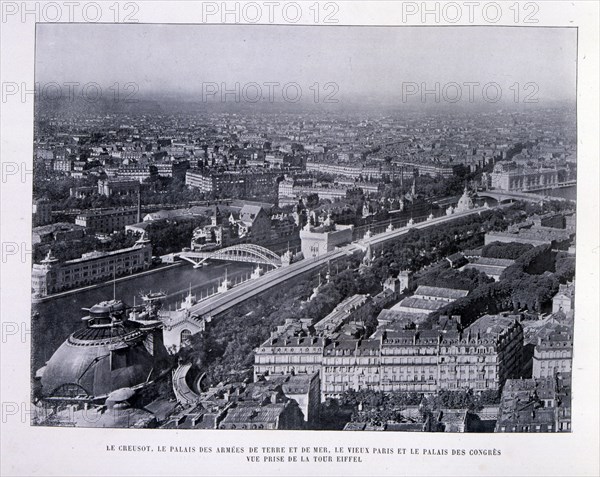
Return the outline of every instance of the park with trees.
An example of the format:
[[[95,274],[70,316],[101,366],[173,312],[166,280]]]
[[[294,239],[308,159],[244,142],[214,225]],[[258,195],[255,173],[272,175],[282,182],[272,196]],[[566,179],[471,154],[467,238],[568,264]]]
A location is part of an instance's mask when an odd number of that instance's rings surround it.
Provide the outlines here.
[[[412,289],[421,284],[471,290],[470,294],[448,305],[431,315],[428,321],[432,323],[442,315],[461,315],[461,326],[466,327],[482,315],[525,310],[536,313],[546,311],[559,284],[574,279],[574,257],[565,252],[555,252],[548,246],[531,247],[512,244],[492,244],[483,247],[483,234],[490,230],[500,230],[522,219],[522,206],[514,205],[500,210],[489,210],[423,231],[415,230],[376,250],[370,266],[361,266],[360,257],[348,257],[331,264],[309,279],[297,279],[283,287],[277,287],[214,319],[204,332],[193,336],[189,347],[179,352],[183,359],[194,362],[212,384],[251,379],[255,348],[265,341],[275,329],[287,320],[309,318],[313,324],[328,314],[344,299],[357,293],[378,294],[385,279],[398,274],[401,269],[415,271]],[[431,396],[414,393],[384,393],[371,390],[348,390],[339,400],[329,399],[321,405],[321,427],[325,429],[340,429],[347,422],[354,421],[380,425],[387,422],[401,422],[404,418],[403,409],[421,407],[425,414],[433,415],[441,409],[465,409],[475,412],[498,403],[499,395],[496,391],[474,393],[468,390],[443,391]],[[460,250],[480,247],[487,256],[512,259],[516,262],[506,269],[500,281],[496,282],[479,272],[472,270],[462,271],[451,269],[445,257]],[[367,335],[377,327],[374,317],[367,325]]]
[[[316,274],[308,279],[302,278],[286,283],[286,287],[276,287],[214,319],[205,332],[194,336],[189,349],[185,351],[187,357],[208,373],[209,378],[214,384],[232,378],[231,372],[250,374],[254,359],[253,350],[268,338],[271,332],[288,319],[309,319],[314,323],[326,316],[344,299],[358,293],[375,294],[382,290],[382,284],[390,276],[397,276],[401,270],[417,271],[438,261],[463,248],[470,248],[482,245],[484,231],[504,227],[520,218],[520,208],[516,206],[501,210],[488,210],[422,231],[416,229],[377,250],[370,266],[360,267],[360,257],[348,257],[324,267],[320,272],[321,278]],[[459,277],[473,292],[495,286],[485,278],[472,272],[457,274],[444,269],[444,274],[439,280],[449,280]],[[321,284],[314,298],[308,300],[320,280]],[[437,279],[433,274],[425,279],[432,283]],[[324,279],[328,271],[330,276],[329,280]],[[367,324],[372,329],[377,323]]]

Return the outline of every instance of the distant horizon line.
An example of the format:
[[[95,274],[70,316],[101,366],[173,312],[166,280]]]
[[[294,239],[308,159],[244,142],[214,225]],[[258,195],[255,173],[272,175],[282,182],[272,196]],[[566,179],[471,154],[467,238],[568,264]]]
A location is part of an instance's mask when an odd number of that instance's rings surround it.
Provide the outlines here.
[[[436,100],[430,92],[425,100],[418,95],[403,98],[401,94],[388,94],[352,93],[329,100],[323,99],[316,100],[312,95],[303,95],[299,98],[290,99],[277,95],[271,98],[265,97],[250,100],[239,94],[237,101],[232,93],[225,95],[225,99],[216,95],[205,97],[200,93],[171,91],[151,92],[121,92],[117,95],[111,91],[102,91],[101,95],[88,95],[84,97],[81,93],[57,95],[53,92],[49,94],[41,94],[37,89],[33,95],[35,102],[57,103],[62,102],[72,103],[80,101],[90,104],[108,102],[133,104],[141,102],[156,101],[183,102],[194,102],[208,104],[274,104],[278,103],[293,104],[307,103],[325,105],[333,105],[346,103],[383,102],[396,102],[402,104],[411,104],[415,103],[428,104],[444,104],[455,105],[478,104],[482,103],[491,105],[500,104],[531,105],[549,103],[577,103],[577,96],[569,97],[550,98],[538,97],[530,101],[525,98],[521,98],[517,101],[507,95],[496,100],[478,96],[471,100],[467,97],[456,100],[450,100],[440,97]]]

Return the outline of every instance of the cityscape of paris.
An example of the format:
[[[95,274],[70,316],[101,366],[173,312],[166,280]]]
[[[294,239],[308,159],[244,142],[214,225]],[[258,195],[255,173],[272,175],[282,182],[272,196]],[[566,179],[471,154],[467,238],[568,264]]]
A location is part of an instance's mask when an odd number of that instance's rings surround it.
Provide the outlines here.
[[[32,258],[32,423],[39,426],[120,428],[518,433],[570,432],[575,285],[577,144],[576,103],[577,33],[576,28],[296,26],[256,25],[36,24]]]

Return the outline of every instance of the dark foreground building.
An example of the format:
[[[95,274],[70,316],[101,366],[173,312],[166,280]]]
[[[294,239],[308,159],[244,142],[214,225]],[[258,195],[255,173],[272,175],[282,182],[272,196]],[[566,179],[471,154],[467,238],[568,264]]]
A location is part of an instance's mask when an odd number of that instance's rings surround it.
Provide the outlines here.
[[[167,367],[167,354],[162,342],[162,325],[160,321],[150,320],[130,319],[125,304],[119,300],[103,301],[91,307],[88,315],[82,318],[86,326],[72,333],[58,349],[44,367],[38,371],[37,376],[41,382],[41,398],[48,400],[83,402],[103,401],[113,391],[123,388],[139,389],[160,376]]]

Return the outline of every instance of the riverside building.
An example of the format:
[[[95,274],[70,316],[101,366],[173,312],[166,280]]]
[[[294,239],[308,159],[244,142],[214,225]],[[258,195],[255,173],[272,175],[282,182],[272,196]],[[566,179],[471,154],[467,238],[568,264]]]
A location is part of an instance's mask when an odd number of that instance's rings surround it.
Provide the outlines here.
[[[46,258],[38,264],[34,264],[32,270],[32,292],[34,297],[42,297],[70,289],[109,280],[113,278],[146,270],[150,268],[152,255],[152,246],[142,238],[133,247],[107,252],[95,251],[84,254],[77,259],[60,262],[49,253]]]

